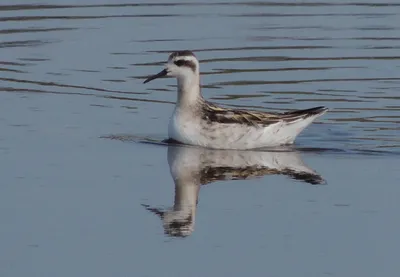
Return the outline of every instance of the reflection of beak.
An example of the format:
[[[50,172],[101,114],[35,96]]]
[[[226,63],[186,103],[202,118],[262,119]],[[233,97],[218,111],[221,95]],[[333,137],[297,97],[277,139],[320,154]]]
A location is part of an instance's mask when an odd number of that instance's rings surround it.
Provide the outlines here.
[[[168,72],[165,68],[164,70],[163,70],[157,74],[152,76],[151,76],[144,81],[144,83],[147,83],[155,79],[166,76]]]
[[[141,204],[145,209],[157,215],[161,218],[163,218],[165,213],[166,212],[164,212],[159,209],[155,208],[151,208],[149,205],[145,204]]]

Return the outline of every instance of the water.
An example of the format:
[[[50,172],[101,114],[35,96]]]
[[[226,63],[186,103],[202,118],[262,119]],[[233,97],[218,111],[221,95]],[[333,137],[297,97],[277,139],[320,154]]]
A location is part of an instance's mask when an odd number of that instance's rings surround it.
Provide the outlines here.
[[[0,276],[9,276],[389,276],[399,276],[400,267],[397,261],[399,224],[400,90],[399,64],[400,30],[398,22],[400,4],[396,2],[351,1],[255,2],[166,2],[83,1],[63,0],[43,2],[22,0],[0,2],[0,170]],[[171,50],[192,49],[201,61],[203,93],[207,99],[227,106],[279,111],[325,105],[331,109],[297,139],[296,148],[285,151],[240,153],[171,146],[159,142],[167,137],[167,125],[176,97],[174,81],[163,79],[143,86],[144,77],[159,71]]]

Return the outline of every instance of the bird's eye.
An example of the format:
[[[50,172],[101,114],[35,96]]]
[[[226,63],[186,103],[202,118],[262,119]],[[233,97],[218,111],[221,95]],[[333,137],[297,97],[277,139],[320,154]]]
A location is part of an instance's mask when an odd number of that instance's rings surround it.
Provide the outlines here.
[[[185,61],[183,60],[178,60],[174,62],[175,65],[180,66],[184,65]]]

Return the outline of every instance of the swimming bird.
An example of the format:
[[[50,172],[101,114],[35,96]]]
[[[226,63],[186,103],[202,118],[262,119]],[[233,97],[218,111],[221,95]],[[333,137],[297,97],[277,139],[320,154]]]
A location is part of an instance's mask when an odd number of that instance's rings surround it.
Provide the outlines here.
[[[322,106],[308,109],[291,111],[282,113],[254,111],[250,110],[224,108],[205,100],[201,94],[199,62],[193,52],[187,50],[174,52],[170,54],[164,69],[159,73],[149,77],[143,83],[147,83],[159,77],[170,76],[177,78],[177,99],[175,108],[168,127],[168,135],[171,140],[186,144],[217,149],[251,149],[292,144],[299,133],[318,117],[324,114],[328,109]]]

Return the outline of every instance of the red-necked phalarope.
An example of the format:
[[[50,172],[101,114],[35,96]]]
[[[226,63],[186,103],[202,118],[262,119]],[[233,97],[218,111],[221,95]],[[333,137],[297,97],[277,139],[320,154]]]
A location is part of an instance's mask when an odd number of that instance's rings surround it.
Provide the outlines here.
[[[143,82],[146,83],[163,76],[171,76],[177,78],[178,92],[176,106],[169,124],[168,132],[169,138],[185,144],[196,145],[209,148],[220,149],[249,149],[292,144],[299,133],[318,117],[325,113],[328,109],[322,106],[309,109],[278,113],[222,108],[205,100],[201,94],[199,62],[191,51],[185,51],[173,52],[169,57],[164,70],[150,77]]]

